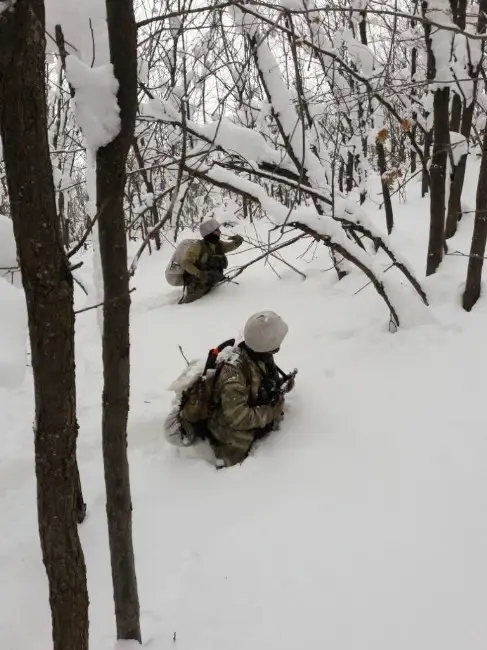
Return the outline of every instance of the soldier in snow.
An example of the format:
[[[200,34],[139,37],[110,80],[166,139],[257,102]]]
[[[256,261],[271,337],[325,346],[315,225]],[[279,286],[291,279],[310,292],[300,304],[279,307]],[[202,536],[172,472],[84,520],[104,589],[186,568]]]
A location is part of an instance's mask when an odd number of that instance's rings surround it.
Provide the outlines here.
[[[295,372],[287,376],[275,365],[274,356],[278,351],[288,331],[288,326],[275,312],[265,311],[253,315],[248,320],[244,329],[244,340],[223,363],[216,379],[213,391],[212,406],[206,426],[208,431],[208,438],[217,458],[218,466],[232,466],[245,460],[255,440],[261,438],[270,431],[278,428],[284,409],[285,393],[293,388]]]
[[[224,271],[228,265],[226,254],[235,250],[242,244],[243,238],[239,235],[231,236],[229,242],[221,242],[221,224],[213,217],[200,224],[200,232],[202,239],[192,242],[188,247],[180,264],[183,270],[184,293],[180,303],[191,303],[209,293],[216,284],[224,279]]]

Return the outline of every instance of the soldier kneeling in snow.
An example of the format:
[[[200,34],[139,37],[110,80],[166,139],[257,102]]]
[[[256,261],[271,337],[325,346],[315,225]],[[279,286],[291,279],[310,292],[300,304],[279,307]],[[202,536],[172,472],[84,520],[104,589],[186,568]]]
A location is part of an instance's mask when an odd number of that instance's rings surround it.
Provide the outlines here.
[[[224,271],[228,265],[226,254],[235,250],[242,244],[243,238],[239,235],[232,236],[229,242],[221,242],[221,225],[216,219],[212,218],[200,223],[200,233],[203,239],[192,242],[188,247],[180,264],[184,272],[183,280],[184,284],[184,293],[181,303],[189,303],[199,299],[211,291],[216,284],[224,279]]]
[[[236,348],[234,339],[209,352],[208,360],[200,376],[183,390],[175,414],[170,414],[171,424],[165,423],[169,441],[175,433],[174,424],[177,420],[178,433],[191,442],[198,438],[208,440],[214,451],[218,466],[230,466],[243,462],[248,455],[254,442],[278,427],[283,415],[285,394],[293,388],[296,371],[287,376],[274,362],[274,354],[278,352],[288,330],[286,323],[276,313],[267,311],[255,314],[249,318],[245,326],[243,340]]]

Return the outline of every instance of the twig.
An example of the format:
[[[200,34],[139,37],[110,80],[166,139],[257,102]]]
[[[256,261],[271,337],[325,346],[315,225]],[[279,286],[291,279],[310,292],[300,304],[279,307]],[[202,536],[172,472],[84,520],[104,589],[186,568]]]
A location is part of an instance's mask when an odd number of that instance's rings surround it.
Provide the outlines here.
[[[183,358],[187,365],[188,367],[190,364],[187,358],[184,353],[183,349],[181,345],[178,345],[179,350]]]
[[[86,312],[116,301],[123,299],[136,290],[135,286],[133,288],[129,290],[128,294],[123,294],[112,299],[108,301],[103,301],[97,304],[78,310],[73,313],[78,314]]]
[[[285,260],[281,255],[277,254],[272,250],[267,250],[267,254],[273,257],[290,268],[304,279],[307,278],[306,274],[301,271]],[[244,237],[244,241],[258,248],[264,252],[264,248],[255,244],[251,239],[245,238]]]
[[[91,66],[89,67],[93,68],[95,61],[96,56],[95,43],[94,33],[91,18],[89,18],[89,24],[91,33],[92,41],[92,59]]]
[[[472,254],[474,255],[464,253],[460,251],[456,250],[451,252],[445,253],[445,255],[450,256],[458,256],[470,258],[483,259],[483,260],[487,259],[487,257],[484,257],[477,254]]]
[[[58,48],[61,61],[61,65],[66,77],[66,59],[68,55],[66,49],[66,43],[61,25],[57,24],[55,27],[55,41]],[[75,90],[73,86],[68,82],[69,90],[71,98],[74,98],[75,94]]]
[[[376,277],[372,269],[364,262],[359,259],[338,242],[333,241],[330,236],[319,233],[306,225],[299,222],[293,222],[292,225],[318,240],[323,241],[326,245],[340,254],[346,259],[354,264],[368,277],[378,293],[382,298],[389,309],[391,318],[395,326],[399,327],[400,321],[396,310],[391,301],[381,280]]]
[[[108,196],[103,202],[99,209],[88,225],[87,229],[78,243],[72,250],[67,253],[67,257],[70,258],[76,254],[82,247],[91,233],[96,222],[107,207],[109,200]]]
[[[360,288],[353,294],[356,295],[357,295],[368,286],[373,283],[370,281],[369,281]],[[385,273],[396,265],[392,264],[386,268],[383,272],[384,273]]]
[[[87,290],[81,282],[73,275],[72,276],[72,277],[74,281],[82,290],[87,296],[89,295]],[[72,269],[71,270],[72,272]]]
[[[226,278],[227,281],[232,281],[242,273],[246,269],[250,266],[259,261],[265,258],[269,255],[269,251],[265,251],[265,252],[257,257],[246,264],[236,269],[233,274],[229,274]],[[273,252],[290,245],[303,238],[305,235],[299,235],[285,242],[280,244],[271,250]]]

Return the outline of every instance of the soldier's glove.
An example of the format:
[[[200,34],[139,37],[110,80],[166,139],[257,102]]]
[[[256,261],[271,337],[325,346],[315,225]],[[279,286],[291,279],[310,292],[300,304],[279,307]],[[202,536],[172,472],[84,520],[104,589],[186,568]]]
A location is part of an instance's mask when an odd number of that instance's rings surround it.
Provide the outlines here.
[[[242,236],[238,234],[231,236],[230,239],[232,241],[239,246],[243,243],[244,240]]]

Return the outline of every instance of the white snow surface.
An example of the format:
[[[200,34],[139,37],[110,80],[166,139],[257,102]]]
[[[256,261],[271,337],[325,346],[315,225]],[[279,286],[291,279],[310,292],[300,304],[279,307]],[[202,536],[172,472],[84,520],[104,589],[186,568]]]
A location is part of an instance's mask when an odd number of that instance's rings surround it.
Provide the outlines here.
[[[487,485],[487,437],[484,411],[487,303],[483,297],[470,315],[460,309],[467,258],[446,257],[439,274],[423,281],[432,303],[427,320],[406,291],[403,296],[410,310],[410,327],[388,334],[385,307],[372,288],[358,271],[338,283],[325,249],[305,241],[280,251],[286,260],[307,274],[306,281],[274,258],[272,264],[280,279],[263,261],[249,268],[237,281],[190,305],[178,306],[179,291],[164,285],[164,270],[173,248],[167,241],[160,253],[142,257],[134,281],[131,338],[132,374],[129,446],[134,517],[134,535],[144,646],[153,650],[353,650],[364,647],[379,650],[484,650],[487,633],[486,603]],[[204,358],[209,349],[240,332],[249,314],[268,308],[280,313],[291,328],[276,361],[286,370],[299,367],[295,390],[289,395],[283,428],[258,445],[243,465],[216,472],[204,448],[177,449],[164,442],[162,428],[174,395],[168,388],[186,368],[178,344],[189,359]],[[0,539],[0,641],[4,649],[51,648],[48,592],[37,532],[32,424],[34,392],[30,370],[20,388],[0,390],[0,516],[6,532]],[[93,310],[77,317],[77,356],[80,471],[89,515],[80,532],[87,564],[90,599],[91,650],[127,650],[136,644],[116,644],[101,455],[101,343]],[[425,268],[429,205],[420,198],[420,183],[412,183],[408,203],[394,203],[396,226],[391,238],[423,279]],[[466,213],[450,248],[468,251],[473,216]],[[268,238],[265,221],[254,226],[240,222],[234,229],[250,237]],[[467,171],[465,197],[474,202],[477,169]],[[230,267],[252,259],[257,253],[246,250],[230,255]],[[378,229],[383,227],[384,215],[367,203],[363,206]],[[390,262],[380,253],[373,262],[384,270]],[[79,273],[90,279],[90,253]],[[77,290],[77,308],[92,301]],[[379,189],[378,179],[371,178],[371,194]],[[385,277],[400,277],[393,269]]]
[[[15,388],[22,384],[26,370],[27,356],[27,317],[25,299],[23,290],[16,288],[5,279],[0,278],[0,402],[2,402],[1,387]]]
[[[12,219],[0,214],[0,269],[16,268],[18,266],[17,261],[17,254],[15,238],[14,237]]]
[[[117,99],[118,83],[114,75],[112,63],[94,67],[88,66],[75,56],[71,55],[66,58],[66,73],[68,80],[75,89],[76,120],[84,135],[87,147],[94,154],[97,149],[106,145],[116,137],[120,129],[120,110]]]

